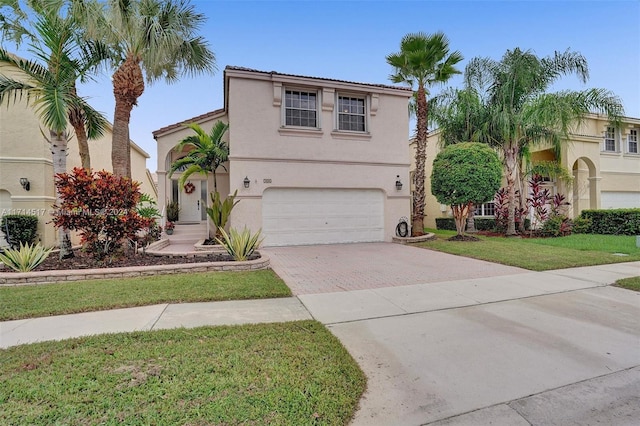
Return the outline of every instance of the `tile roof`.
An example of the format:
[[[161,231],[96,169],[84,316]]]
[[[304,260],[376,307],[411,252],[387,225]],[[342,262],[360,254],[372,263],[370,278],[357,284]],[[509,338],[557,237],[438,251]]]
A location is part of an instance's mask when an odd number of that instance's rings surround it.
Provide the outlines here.
[[[283,76],[318,80],[360,85],[390,89],[396,90],[400,90],[413,91],[410,87],[368,83],[356,82],[345,80],[317,77],[300,75],[283,73],[278,72],[274,71],[263,71],[244,67],[232,66],[226,66],[224,71],[229,70],[243,71],[271,75],[278,75]]]
[[[166,126],[152,132],[154,138],[160,134],[165,133],[172,130],[180,128],[185,124],[196,122],[208,119],[225,112],[224,108],[221,108],[187,119],[177,123]]]

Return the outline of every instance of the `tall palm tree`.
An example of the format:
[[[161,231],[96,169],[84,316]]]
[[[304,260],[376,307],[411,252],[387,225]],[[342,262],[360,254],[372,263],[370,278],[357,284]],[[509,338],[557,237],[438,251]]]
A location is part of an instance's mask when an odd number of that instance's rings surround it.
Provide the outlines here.
[[[145,88],[145,82],[150,83],[162,79],[169,83],[176,82],[182,74],[192,75],[215,71],[215,57],[208,44],[197,32],[206,19],[204,15],[196,12],[193,6],[189,5],[188,0],[108,0],[104,2],[93,0],[74,0],[85,3],[85,25],[91,38],[101,41],[107,45],[113,53],[112,66],[115,71],[112,77],[115,108],[113,123],[112,158],[113,171],[116,176],[131,177],[129,126],[131,112]]]
[[[575,74],[584,84],[588,79],[588,67],[586,59],[579,53],[568,50],[541,59],[531,52],[517,48],[506,52],[500,61],[484,58],[473,58],[465,69],[465,83],[482,98],[487,115],[486,123],[480,129],[480,138],[494,146],[501,152],[505,168],[509,206],[509,218],[506,235],[515,235],[516,183],[519,177],[520,163],[522,156],[535,145],[546,143],[552,145],[559,160],[561,146],[568,139],[570,130],[582,121],[588,112],[604,113],[614,122],[618,121],[623,113],[623,107],[619,98],[609,91],[602,89],[588,89],[580,91],[566,91],[547,93],[550,86],[563,76]]]
[[[461,74],[454,66],[464,58],[458,51],[450,53],[449,42],[446,36],[440,32],[430,35],[419,32],[405,35],[401,42],[399,52],[390,54],[386,57],[387,63],[394,67],[394,74],[390,75],[391,82],[409,84],[412,88],[417,87],[416,95],[416,116],[417,120],[415,161],[416,169],[414,176],[415,193],[413,197],[412,236],[424,235],[425,181],[425,170],[428,124],[428,109],[427,96],[432,85],[444,83],[456,74]]]
[[[89,138],[95,138],[102,134],[108,122],[82,98],[78,96],[75,90],[75,83],[82,71],[87,69],[86,64],[80,59],[74,59],[77,53],[72,30],[67,19],[58,15],[56,11],[44,10],[36,16],[35,28],[40,38],[29,43],[32,52],[37,60],[22,60],[0,48],[0,103],[11,100],[25,99],[33,108],[49,131],[48,141],[51,147],[54,173],[66,173],[69,114],[73,111],[81,111],[82,122]],[[59,228],[60,257],[72,257],[68,229]],[[56,190],[56,203],[61,204],[60,195]]]
[[[169,178],[179,169],[186,167],[179,180],[179,186],[183,187],[188,178],[195,173],[213,173],[214,183],[214,192],[218,193],[217,186],[216,170],[221,167],[226,171],[224,164],[228,159],[229,155],[229,148],[228,143],[222,140],[224,135],[230,126],[218,120],[212,128],[210,133],[206,133],[198,124],[194,123],[185,124],[185,126],[193,130],[196,134],[187,137],[181,140],[176,146],[174,150],[181,153],[186,146],[192,148],[186,155],[172,163],[169,173]]]
[[[63,6],[68,0],[30,0],[26,2],[30,12],[22,9],[19,2],[6,2],[0,9],[0,32],[3,38],[13,41],[18,46],[22,43],[23,39],[27,39],[31,45],[53,46],[63,38],[69,40],[78,60],[76,63],[78,79],[83,82],[90,78],[100,64],[107,59],[108,51],[101,44],[85,40],[82,34],[82,30],[73,13],[73,8],[66,9],[66,15],[62,16]],[[78,145],[78,150],[82,167],[88,170],[91,166],[88,141],[89,137],[86,127],[86,118],[82,110],[71,105],[68,112],[69,124],[73,127]],[[50,15],[48,18],[32,22],[30,17],[34,16]],[[76,81],[70,89],[73,96],[77,96]],[[102,135],[101,134],[91,134],[91,139]],[[57,31],[57,35],[51,31]]]

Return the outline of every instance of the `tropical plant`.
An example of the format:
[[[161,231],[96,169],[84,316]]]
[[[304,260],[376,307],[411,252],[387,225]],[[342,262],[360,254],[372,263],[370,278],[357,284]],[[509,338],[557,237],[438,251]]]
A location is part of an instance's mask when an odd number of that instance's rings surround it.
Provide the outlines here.
[[[82,168],[74,168],[72,173],[64,173],[56,175],[56,186],[61,195],[62,200],[54,214],[53,222],[56,227],[65,227],[79,232],[83,243],[89,248],[89,253],[96,259],[101,260],[116,255],[125,242],[137,240],[136,234],[141,230],[149,227],[154,219],[141,217],[135,209],[141,197],[139,190],[140,184],[127,178],[118,177],[104,170],[93,173]]]
[[[448,146],[438,153],[433,163],[433,168],[431,178],[431,191],[439,203],[450,205],[456,222],[457,234],[460,236],[464,235],[467,216],[474,202],[484,202],[492,199],[500,186],[502,169],[500,161],[496,153],[485,144],[468,142]]]
[[[235,199],[237,195],[237,189],[234,193],[226,197],[224,201],[221,201],[219,192],[210,193],[211,202],[211,206],[206,209],[207,214],[214,224],[216,231],[215,238],[221,238],[222,232],[229,218],[233,207],[240,201]]]
[[[214,184],[214,192],[217,193],[217,184],[216,171],[220,166],[226,171],[224,164],[228,159],[229,153],[229,147],[227,142],[222,140],[224,135],[230,126],[218,120],[213,126],[210,133],[206,133],[198,124],[194,123],[184,124],[196,133],[181,140],[174,149],[177,152],[182,152],[185,147],[191,148],[189,152],[183,157],[173,162],[169,171],[169,178],[179,169],[184,169],[179,180],[179,186],[183,187],[188,178],[194,173],[199,173],[206,174],[210,172],[213,174]]]
[[[179,219],[179,214],[180,210],[179,203],[175,201],[172,201],[167,204],[166,208],[167,220],[171,222],[177,222]]]
[[[542,175],[534,174],[529,181],[530,191],[530,195],[526,201],[526,206],[531,209],[532,209],[534,218],[533,222],[531,226],[531,232],[535,228],[539,228],[543,226],[545,222],[549,219],[551,213],[548,206],[552,200],[552,197],[549,189],[544,187],[544,181]]]
[[[29,47],[35,57],[33,61],[19,58],[0,48],[0,65],[2,69],[0,76],[0,103],[12,98],[14,102],[22,98],[31,106],[48,129],[49,136],[44,136],[51,148],[54,174],[66,172],[66,160],[69,135],[67,129],[70,115],[80,116],[89,138],[98,138],[107,126],[107,121],[82,98],[77,95],[75,87],[76,80],[86,75],[96,64],[96,58],[92,51],[90,42],[80,50],[75,32],[75,21],[70,17],[59,16],[57,8],[38,7],[34,9],[34,27],[36,34],[29,40]],[[58,231],[61,258],[72,257],[69,231],[61,226]],[[19,32],[18,27],[9,25],[7,15],[3,14],[0,20],[3,36],[10,36],[19,39],[12,31]],[[56,202],[61,203],[60,193],[56,190]],[[5,72],[11,72],[13,77],[8,76]]]
[[[257,233],[252,235],[250,230],[245,227],[240,233],[235,228],[231,228],[228,234],[225,230],[220,228],[222,238],[216,238],[216,241],[224,247],[229,255],[230,255],[237,261],[246,261],[260,245],[265,238],[261,238],[261,228]]]
[[[173,230],[175,229],[175,225],[174,222],[168,221],[167,221],[165,225],[165,230]]]
[[[394,69],[394,73],[389,77],[393,83],[405,83],[416,89],[416,113],[417,123],[415,139],[416,143],[414,185],[415,189],[413,197],[412,235],[416,236],[424,234],[425,184],[425,171],[428,123],[428,109],[427,96],[432,85],[444,83],[454,75],[461,72],[454,67],[464,58],[458,51],[449,53],[449,42],[446,36],[440,32],[430,35],[421,32],[406,34],[400,44],[400,51],[387,56],[386,60]]]
[[[586,59],[579,53],[568,50],[541,59],[531,52],[517,49],[507,51],[500,61],[487,58],[473,58],[465,69],[465,86],[470,92],[477,93],[484,106],[487,121],[478,131],[478,140],[487,142],[499,150],[502,155],[507,185],[508,206],[507,235],[514,235],[516,231],[515,222],[517,206],[516,187],[523,155],[534,146],[545,143],[552,146],[559,161],[561,146],[569,137],[569,132],[591,112],[600,112],[606,114],[616,124],[624,110],[619,98],[605,89],[588,89],[580,91],[564,91],[553,93],[546,92],[560,77],[574,74],[584,82],[588,80],[588,67]]]
[[[496,230],[500,232],[505,232],[507,228],[509,215],[509,202],[507,189],[503,187],[496,192],[494,200],[494,213],[496,225]],[[518,225],[521,223],[525,224],[529,220],[525,218],[527,212],[525,208],[519,207],[520,203],[518,203],[518,206],[515,211],[515,220]],[[520,194],[518,190],[516,190],[516,198],[520,200]]]
[[[112,161],[113,171],[116,176],[131,177],[129,126],[131,112],[145,88],[145,81],[149,84],[161,79],[169,83],[175,83],[181,75],[192,75],[215,71],[215,58],[206,41],[197,32],[206,20],[204,15],[196,12],[193,6],[186,0],[131,0],[127,1],[113,0],[102,1],[88,0],[84,22],[89,37],[102,42],[109,47],[112,55],[110,63],[115,72],[112,76],[115,110],[113,122]]]
[[[28,245],[21,242],[19,249],[9,249],[0,254],[0,261],[12,269],[19,272],[30,272],[47,259],[52,250],[51,248],[47,249],[44,248],[39,244]]]

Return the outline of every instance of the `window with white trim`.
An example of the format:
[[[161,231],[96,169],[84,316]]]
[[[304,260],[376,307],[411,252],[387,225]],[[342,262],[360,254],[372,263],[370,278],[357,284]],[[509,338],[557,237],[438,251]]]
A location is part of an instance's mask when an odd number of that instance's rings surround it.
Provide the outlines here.
[[[627,138],[627,152],[630,153],[637,154],[639,153],[638,148],[638,129],[631,129]]]
[[[603,147],[605,152],[617,152],[616,140],[615,135],[616,135],[615,128],[613,127],[607,127],[605,134],[604,143],[604,147]]]
[[[366,99],[362,97],[338,95],[337,114],[337,129],[343,131],[366,132]]]
[[[474,215],[477,216],[494,216],[495,214],[495,206],[494,202],[488,202],[481,204],[475,205],[475,210]]]
[[[293,90],[285,90],[284,114],[285,116],[284,122],[285,126],[309,127],[314,128],[318,128],[318,93],[315,91]]]

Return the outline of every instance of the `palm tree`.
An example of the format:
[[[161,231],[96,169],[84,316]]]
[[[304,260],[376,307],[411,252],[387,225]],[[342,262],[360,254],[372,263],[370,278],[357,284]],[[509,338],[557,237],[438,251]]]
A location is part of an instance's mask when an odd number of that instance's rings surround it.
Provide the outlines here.
[[[194,7],[188,4],[188,0],[109,0],[105,2],[94,0],[87,0],[85,23],[89,36],[106,44],[112,52],[112,66],[115,71],[112,77],[115,106],[113,125],[112,156],[113,173],[118,176],[131,177],[129,126],[131,112],[145,88],[145,82],[150,83],[162,79],[169,83],[176,82],[181,74],[192,75],[215,71],[215,57],[208,44],[197,32],[206,19],[203,14],[196,13]]]
[[[409,84],[412,88],[417,86],[416,99],[416,115],[417,119],[415,164],[416,168],[414,176],[415,192],[413,198],[412,235],[417,236],[424,234],[425,180],[425,169],[428,125],[428,109],[427,96],[432,85],[444,83],[460,71],[454,66],[463,59],[462,55],[457,51],[449,53],[449,42],[445,35],[440,32],[430,35],[420,32],[405,35],[401,42],[399,52],[390,54],[386,57],[387,63],[394,67],[395,73],[389,76],[392,82]]]
[[[45,2],[38,0],[32,0],[26,3],[34,16],[49,15],[49,17],[34,23],[29,20],[30,14],[21,9],[18,2],[7,4],[0,15],[0,31],[4,38],[12,40],[18,47],[25,38],[33,45],[43,44],[49,48],[59,41],[67,39],[73,43],[71,49],[75,51],[78,61],[76,62],[78,79],[84,83],[106,58],[108,53],[102,44],[85,40],[78,22],[73,13],[73,9],[69,9],[65,17],[59,16],[59,12],[66,0],[50,0]],[[82,110],[71,105],[68,113],[69,123],[73,128],[78,144],[78,150],[82,167],[88,170],[91,166],[88,141],[89,137],[86,127],[86,118]],[[77,96],[76,81],[70,89],[72,96]],[[92,134],[91,138],[98,137],[101,133],[96,135]],[[106,119],[102,125],[105,127]]]
[[[210,133],[206,133],[197,123],[184,124],[197,134],[186,137],[179,142],[174,149],[177,152],[182,152],[185,147],[193,148],[186,155],[172,163],[169,173],[169,178],[178,170],[186,167],[179,180],[179,185],[183,187],[188,178],[195,173],[213,173],[214,183],[214,192],[217,192],[217,184],[216,171],[218,167],[222,167],[226,171],[224,164],[228,159],[229,153],[229,148],[228,143],[222,140],[224,135],[230,126],[218,120],[212,128]]]
[[[86,129],[88,137],[93,138],[100,137],[107,125],[107,121],[84,100],[76,94],[75,83],[81,73],[88,69],[83,59],[74,59],[76,52],[72,27],[68,19],[60,17],[57,11],[42,9],[36,16],[35,28],[40,38],[31,40],[29,45],[37,60],[42,62],[21,59],[0,48],[0,66],[3,72],[0,76],[0,103],[12,99],[16,101],[24,98],[33,108],[49,131],[48,141],[51,147],[54,174],[65,173],[67,151],[69,114],[75,111],[80,111],[83,125]],[[60,254],[62,258],[72,256],[68,229],[60,228],[58,232],[61,249]],[[60,204],[60,195],[56,190],[56,203]]]
[[[540,58],[531,52],[516,48],[506,52],[500,61],[484,58],[473,58],[465,69],[465,81],[467,86],[480,95],[487,115],[486,123],[479,130],[479,138],[491,144],[501,152],[505,168],[509,206],[509,218],[506,235],[515,235],[516,184],[519,174],[522,156],[535,145],[546,143],[554,147],[556,158],[560,159],[560,149],[572,128],[581,122],[588,112],[605,113],[612,121],[617,122],[623,113],[623,107],[618,97],[605,89],[588,89],[580,91],[563,91],[555,93],[546,93],[550,86],[563,76],[574,74],[585,84],[588,79],[588,67],[586,59],[579,53],[568,50],[562,53],[557,52],[552,56]]]

